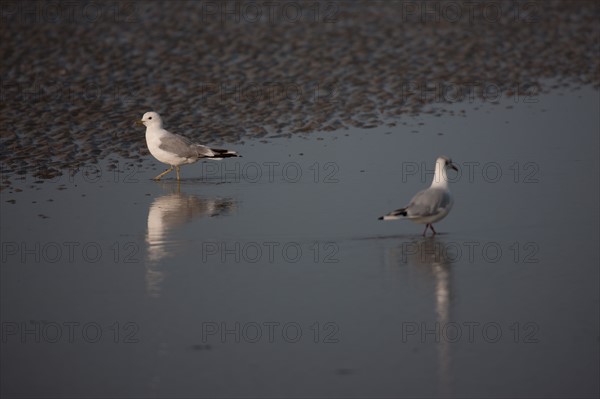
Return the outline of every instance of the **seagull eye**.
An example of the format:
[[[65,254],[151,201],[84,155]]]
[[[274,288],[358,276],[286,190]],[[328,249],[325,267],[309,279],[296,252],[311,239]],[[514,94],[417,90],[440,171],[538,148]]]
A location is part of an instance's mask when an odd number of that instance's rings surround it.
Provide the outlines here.
[[[152,119],[152,117],[149,117],[149,119]]]

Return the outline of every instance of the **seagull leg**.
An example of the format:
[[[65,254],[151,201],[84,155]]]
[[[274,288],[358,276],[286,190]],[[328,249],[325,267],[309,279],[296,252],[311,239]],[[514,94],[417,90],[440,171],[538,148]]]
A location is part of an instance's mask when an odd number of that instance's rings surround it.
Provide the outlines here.
[[[423,233],[424,238],[426,235],[427,230],[430,225],[428,224],[426,224],[425,229]]]
[[[177,180],[180,181],[180,167],[178,166],[176,166]]]
[[[157,181],[161,179],[161,177],[162,177],[168,173],[173,170],[173,166],[171,166],[171,167],[162,173],[152,179]]]
[[[432,224],[429,225],[432,231],[433,231],[433,235],[436,235],[437,233],[434,229]]]

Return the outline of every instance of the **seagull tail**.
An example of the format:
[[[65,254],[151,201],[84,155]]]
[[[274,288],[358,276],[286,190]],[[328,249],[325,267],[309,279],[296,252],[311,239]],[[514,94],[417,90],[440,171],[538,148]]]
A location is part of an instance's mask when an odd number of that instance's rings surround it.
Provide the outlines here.
[[[390,220],[400,220],[406,218],[407,214],[406,208],[402,208],[393,211],[385,215],[378,218],[378,220],[385,220],[383,221]]]
[[[209,158],[216,159],[220,159],[234,157],[242,157],[236,152],[231,150],[223,149],[210,148],[210,149],[214,154],[214,156]]]

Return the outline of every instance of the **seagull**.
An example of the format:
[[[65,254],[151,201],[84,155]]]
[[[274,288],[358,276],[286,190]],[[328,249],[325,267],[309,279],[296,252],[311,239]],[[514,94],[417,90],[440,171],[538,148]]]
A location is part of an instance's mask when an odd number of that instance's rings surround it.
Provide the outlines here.
[[[240,156],[235,151],[212,148],[195,143],[180,135],[169,132],[163,128],[162,120],[159,114],[155,112],[146,112],[140,120],[135,123],[146,126],[146,140],[149,151],[157,160],[170,166],[170,168],[153,178],[158,181],[159,179],[176,168],[177,180],[180,181],[180,167],[181,165],[194,163],[201,159],[210,159],[219,160],[224,158]]]
[[[451,159],[445,156],[439,156],[436,161],[435,173],[430,187],[417,193],[411,200],[409,204],[403,208],[398,209],[378,218],[380,220],[397,220],[407,219],[419,224],[427,224],[422,236],[425,236],[428,228],[431,228],[433,235],[437,234],[432,225],[447,216],[451,209],[454,201],[448,187],[448,182],[446,172],[448,168],[458,171],[457,165],[453,164]]]

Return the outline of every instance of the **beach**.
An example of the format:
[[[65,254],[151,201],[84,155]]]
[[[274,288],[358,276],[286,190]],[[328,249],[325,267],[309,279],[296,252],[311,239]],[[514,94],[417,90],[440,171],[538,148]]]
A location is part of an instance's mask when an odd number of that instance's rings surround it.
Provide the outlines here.
[[[599,237],[598,6],[594,3],[403,2],[239,3],[195,2],[91,3],[7,3],[2,10],[2,153],[0,301],[1,329],[0,382],[2,397],[556,397],[597,397],[600,352]],[[243,157],[183,165],[178,183],[173,172],[158,182],[151,179],[167,168],[147,152],[143,128],[133,123],[149,110],[160,112],[167,129],[199,142],[235,150]],[[424,226],[407,221],[379,221],[378,217],[406,205],[413,195],[431,184],[436,157],[448,155],[459,168],[447,175],[455,203],[449,215],[434,225],[438,234],[422,236]]]

